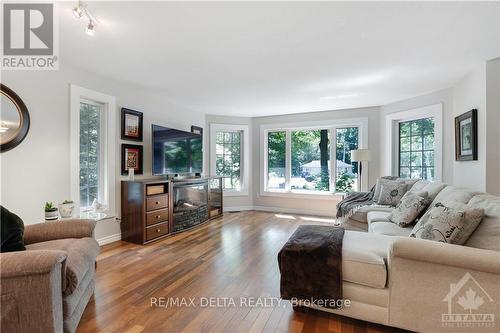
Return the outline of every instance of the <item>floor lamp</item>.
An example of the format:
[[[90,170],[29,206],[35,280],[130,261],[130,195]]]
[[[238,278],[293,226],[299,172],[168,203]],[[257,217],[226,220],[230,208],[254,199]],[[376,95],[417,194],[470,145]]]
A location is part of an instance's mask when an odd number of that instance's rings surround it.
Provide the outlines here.
[[[362,162],[370,161],[370,150],[368,149],[359,149],[355,150],[351,150],[351,162],[359,162],[359,171],[358,190],[362,192]]]

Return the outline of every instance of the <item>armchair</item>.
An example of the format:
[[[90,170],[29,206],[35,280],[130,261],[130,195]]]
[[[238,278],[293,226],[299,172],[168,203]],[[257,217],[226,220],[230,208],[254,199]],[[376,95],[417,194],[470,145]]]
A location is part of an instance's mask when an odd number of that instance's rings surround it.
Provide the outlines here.
[[[1,330],[7,332],[32,332],[36,331],[51,332],[74,332],[85,308],[94,291],[95,260],[99,252],[99,247],[92,235],[96,222],[89,220],[68,220],[70,221],[43,223],[25,226],[24,240],[26,251],[4,253],[0,254],[1,300]]]

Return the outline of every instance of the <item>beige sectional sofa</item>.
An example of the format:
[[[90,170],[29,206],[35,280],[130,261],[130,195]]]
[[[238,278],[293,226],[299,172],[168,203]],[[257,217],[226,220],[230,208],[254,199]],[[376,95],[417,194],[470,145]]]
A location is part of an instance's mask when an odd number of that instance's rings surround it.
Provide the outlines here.
[[[410,188],[411,192],[426,191],[433,200],[429,208],[438,202],[451,206],[455,203],[463,203],[473,207],[483,208],[485,212],[483,220],[464,246],[407,237],[413,228],[402,228],[386,219],[393,208],[374,205],[363,207],[345,223],[346,230],[343,247],[343,297],[351,301],[351,306],[338,310],[318,308],[325,311],[381,324],[422,332],[497,332],[500,328],[500,197],[443,184],[419,181]]]

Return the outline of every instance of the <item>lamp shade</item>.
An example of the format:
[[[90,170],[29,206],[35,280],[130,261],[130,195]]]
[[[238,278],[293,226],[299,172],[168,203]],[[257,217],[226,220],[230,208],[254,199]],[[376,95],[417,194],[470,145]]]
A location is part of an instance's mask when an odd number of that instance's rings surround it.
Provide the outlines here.
[[[351,161],[355,162],[364,161],[370,161],[370,150],[368,149],[359,149],[355,150],[351,150]]]

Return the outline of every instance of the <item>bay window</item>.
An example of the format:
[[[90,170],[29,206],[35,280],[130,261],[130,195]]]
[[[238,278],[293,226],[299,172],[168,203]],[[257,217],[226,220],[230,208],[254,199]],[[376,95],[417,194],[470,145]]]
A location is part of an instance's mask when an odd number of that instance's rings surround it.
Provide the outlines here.
[[[263,162],[262,195],[281,194],[293,195],[298,194],[328,194],[353,191],[357,188],[358,178],[358,164],[351,161],[351,151],[361,146],[366,145],[367,119],[363,118],[324,125],[312,124],[303,124],[277,128],[267,125],[261,127]],[[331,156],[336,156],[333,164]]]

